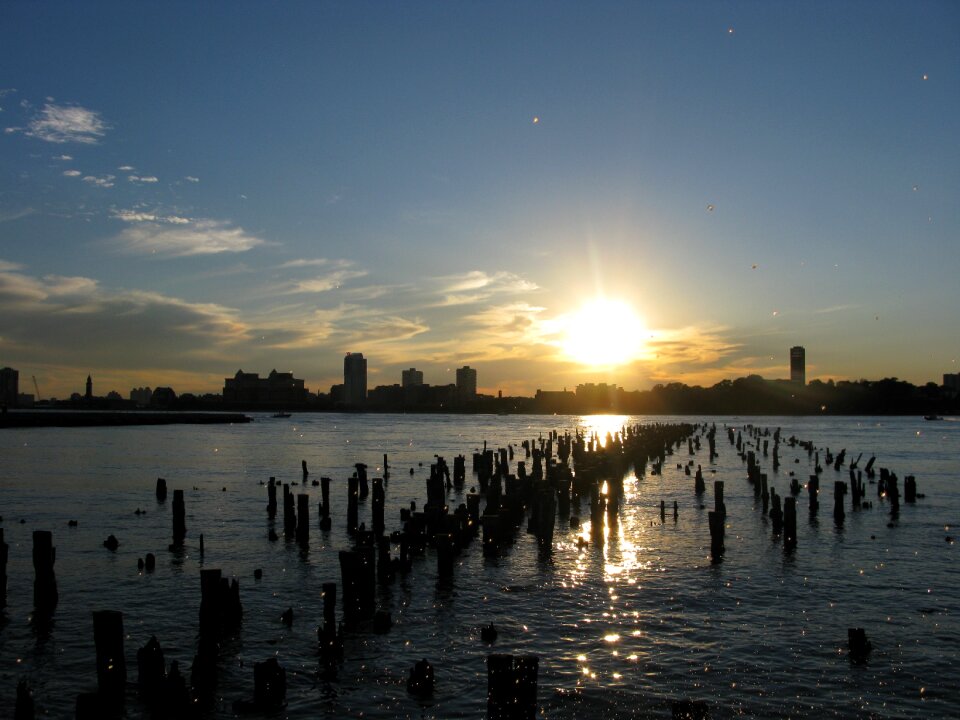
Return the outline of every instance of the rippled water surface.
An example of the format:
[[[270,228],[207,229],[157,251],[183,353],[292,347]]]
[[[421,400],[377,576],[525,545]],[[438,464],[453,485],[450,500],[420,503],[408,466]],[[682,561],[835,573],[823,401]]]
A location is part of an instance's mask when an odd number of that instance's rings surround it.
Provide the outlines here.
[[[703,465],[708,488],[703,504],[712,508],[712,480],[724,479],[727,511],[726,552],[721,563],[710,563],[707,511],[693,493],[693,480],[676,466],[691,459],[685,447],[667,461],[663,475],[626,476],[623,508],[600,542],[577,548],[578,532],[558,523],[551,560],[538,559],[535,538],[522,532],[501,558],[485,558],[477,541],[458,556],[453,583],[438,583],[434,551],[415,559],[412,572],[379,590],[378,604],[392,612],[395,625],[387,636],[362,627],[346,636],[344,662],[332,682],[319,676],[315,631],[322,618],[321,584],[340,581],[337,551],[353,546],[345,531],[346,479],[359,461],[376,477],[388,452],[387,530],[400,529],[399,508],[426,500],[426,481],[433,456],[466,455],[470,488],[470,455],[486,440],[493,448],[521,442],[552,430],[594,429],[604,433],[628,423],[701,418],[316,415],[277,419],[259,415],[251,425],[9,430],[0,431],[0,515],[10,549],[8,602],[0,621],[0,717],[12,717],[17,679],[30,680],[40,716],[72,717],[76,694],[96,688],[91,609],[123,611],[129,679],[136,681],[135,650],[156,634],[168,656],[188,669],[195,650],[201,568],[219,568],[240,580],[244,627],[222,648],[216,705],[206,715],[231,718],[233,700],[252,698],[253,663],[275,655],[288,672],[287,708],[273,717],[483,717],[486,710],[486,653],[478,628],[492,621],[500,631],[493,651],[538,654],[541,717],[670,717],[670,700],[688,698],[708,701],[712,717],[960,717],[960,571],[953,536],[960,535],[960,422],[904,418],[715,418],[719,458],[710,464],[705,442],[694,461]],[[887,505],[868,484],[869,509],[850,511],[841,529],[833,524],[831,482],[848,478],[847,468],[823,470],[819,520],[808,521],[805,495],[798,502],[798,548],[786,556],[755,502],[744,464],[727,440],[725,426],[742,427],[749,422],[856,457],[860,453],[901,477],[913,473],[924,497],[891,522]],[[267,538],[266,479],[299,483],[304,458],[313,477],[332,476],[333,530],[322,534],[315,515],[320,488],[295,488],[312,496],[310,550]],[[60,601],[49,629],[32,626],[31,532],[53,530]],[[153,492],[158,475],[186,493],[187,551],[171,555],[171,503],[157,504]],[[761,456],[761,466],[780,495],[787,495],[791,471],[804,482],[814,466],[804,450],[783,446],[779,473]],[[432,701],[421,702],[406,694],[405,679],[414,662],[429,658],[438,681]],[[868,663],[853,666],[846,655],[848,627],[864,627],[874,647]],[[136,560],[151,551],[158,556],[154,574],[138,574]],[[659,501],[679,505],[679,518],[660,522]],[[127,717],[149,716],[131,693]],[[115,554],[101,546],[111,532],[121,541]],[[293,607],[293,627],[282,625],[280,614]],[[369,521],[369,499],[361,504],[360,519]],[[464,500],[451,490],[451,508]]]

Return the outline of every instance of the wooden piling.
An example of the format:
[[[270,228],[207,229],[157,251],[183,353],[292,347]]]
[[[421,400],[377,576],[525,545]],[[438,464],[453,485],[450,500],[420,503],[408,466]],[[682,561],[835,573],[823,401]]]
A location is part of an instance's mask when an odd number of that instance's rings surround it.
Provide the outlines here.
[[[9,545],[4,540],[4,529],[0,527],[0,608],[6,607],[7,577],[7,569],[9,549]]]
[[[348,481],[347,527],[348,533],[353,534],[357,531],[359,523],[358,518],[359,486],[359,480],[357,476],[353,476]],[[345,587],[343,592],[347,593]]]
[[[276,488],[276,482],[275,477],[270,477],[267,485],[268,497],[268,502],[267,507],[268,517],[272,519],[276,516],[277,507]]]
[[[163,651],[156,637],[152,636],[148,642],[137,651],[138,687],[141,697],[150,702],[162,694],[165,681],[165,660]]]
[[[53,567],[55,563],[56,549],[52,544],[52,533],[48,531],[33,531],[33,563],[35,572],[34,593],[34,605],[36,610],[44,614],[51,613],[56,606],[59,598],[56,580]]]
[[[378,477],[372,479],[372,504],[371,508],[372,524],[372,528],[375,535],[383,535],[385,528],[384,514],[385,512],[385,500],[384,479]]]
[[[296,511],[295,498],[288,483],[283,483],[283,490],[284,522],[284,535],[287,540],[292,540],[296,537],[297,531]]]
[[[280,665],[274,656],[254,665],[254,695],[253,704],[256,709],[267,710],[282,707],[285,701],[286,689],[286,676],[285,669]]]
[[[101,697],[112,704],[123,704],[127,672],[123,644],[124,637],[122,617],[122,613],[118,611],[105,610],[93,612],[94,637],[96,652],[96,663],[98,683],[98,691]]]
[[[175,489],[173,495],[172,517],[173,531],[173,541],[170,546],[170,550],[177,550],[183,547],[186,533],[184,491],[181,489]]]
[[[157,478],[156,485],[155,493],[157,501],[162,503],[166,500],[167,494],[167,489],[166,480],[163,478]]]
[[[819,505],[818,499],[819,489],[819,477],[816,475],[810,475],[808,483],[809,508],[810,516],[815,517],[818,511]]]
[[[842,481],[835,481],[834,486],[834,509],[833,511],[835,524],[839,526],[843,524],[845,516],[843,499],[846,493],[847,489],[846,483]]]
[[[300,545],[305,546],[309,544],[309,496],[304,493],[297,494],[297,516],[296,535],[297,541]]]
[[[917,488],[915,476],[909,475],[904,478],[904,501],[907,503],[915,503],[917,495]]]

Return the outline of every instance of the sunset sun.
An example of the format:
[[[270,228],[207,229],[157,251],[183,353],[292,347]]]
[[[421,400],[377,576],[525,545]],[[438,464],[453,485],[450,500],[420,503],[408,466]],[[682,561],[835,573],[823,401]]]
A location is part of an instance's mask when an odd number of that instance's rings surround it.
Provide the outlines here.
[[[590,301],[569,317],[565,324],[562,348],[568,358],[583,365],[592,367],[624,365],[640,356],[643,347],[645,327],[641,320],[626,302],[601,298]]]

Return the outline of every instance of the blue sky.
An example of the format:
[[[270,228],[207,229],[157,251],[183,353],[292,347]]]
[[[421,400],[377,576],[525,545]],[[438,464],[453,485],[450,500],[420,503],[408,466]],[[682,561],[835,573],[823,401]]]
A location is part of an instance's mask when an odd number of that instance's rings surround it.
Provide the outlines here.
[[[455,366],[473,365],[482,389],[524,392],[609,380],[631,389],[672,381],[707,384],[744,374],[785,377],[789,346],[806,345],[810,378],[900,377],[920,383],[957,370],[960,245],[960,6],[950,2],[428,3],[6,3],[0,9],[0,363],[38,377],[44,394],[69,395],[93,372],[99,391],[169,383],[179,391],[215,391],[234,370],[291,370],[321,391],[340,378],[344,351],[365,352],[374,384],[399,382],[400,368],[417,366],[430,384],[452,382]],[[645,323],[646,347],[634,362],[615,367],[580,366],[561,352],[566,319],[597,294],[628,302]]]

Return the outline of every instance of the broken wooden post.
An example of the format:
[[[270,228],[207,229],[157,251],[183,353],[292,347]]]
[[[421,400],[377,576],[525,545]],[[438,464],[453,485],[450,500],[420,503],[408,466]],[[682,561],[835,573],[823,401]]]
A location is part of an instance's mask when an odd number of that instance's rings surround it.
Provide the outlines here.
[[[708,511],[708,520],[711,539],[711,555],[714,560],[718,560],[725,550],[724,543],[725,528],[724,527],[724,516],[716,511]]]
[[[93,612],[94,635],[98,684],[98,691],[102,699],[110,704],[123,704],[126,681],[126,667],[123,643],[124,638],[122,612],[106,610]]]
[[[868,640],[864,628],[848,628],[848,643],[850,660],[855,663],[861,663],[865,662],[872,649],[872,643]]]
[[[348,533],[353,534],[357,531],[359,523],[358,518],[359,480],[356,475],[348,479],[348,495],[347,518],[347,529]],[[346,588],[343,589],[346,597]]]
[[[254,698],[253,702],[256,709],[268,709],[279,708],[284,704],[286,691],[286,676],[285,669],[280,665],[274,656],[265,661],[254,665]]]
[[[366,469],[367,469],[367,465],[360,463],[356,463],[355,466],[359,485],[358,490],[359,496],[359,500],[365,500],[369,493]]]
[[[270,477],[267,485],[268,497],[268,503],[267,507],[268,517],[272,519],[276,516],[277,507],[276,490],[276,482],[275,477]]]
[[[760,473],[760,494],[762,502],[762,511],[765,516],[768,513],[770,496],[768,486],[768,477],[766,473]]]
[[[16,701],[14,713],[14,720],[35,720],[35,707],[32,692],[26,680],[21,680],[17,683],[16,697]]]
[[[174,493],[172,511],[173,537],[173,541],[169,547],[171,551],[179,550],[183,547],[186,533],[184,493],[182,489],[175,489]]]
[[[819,488],[819,477],[816,475],[810,475],[807,488],[809,497],[809,510],[811,518],[815,517],[818,511],[819,504],[818,500]]]
[[[159,697],[163,692],[165,681],[165,658],[161,647],[156,637],[152,635],[150,639],[142,648],[137,650],[138,686],[141,697],[150,702]]]
[[[306,484],[309,474],[306,460],[301,460],[302,470],[302,484]]]
[[[0,608],[6,607],[7,575],[7,570],[9,546],[4,540],[4,530],[0,527]]]
[[[904,478],[904,501],[907,503],[916,503],[917,489],[915,476],[909,475]]]
[[[769,513],[772,523],[772,532],[775,537],[781,534],[783,526],[783,511],[781,505],[781,498],[776,492],[774,488],[771,488],[771,509]]]
[[[407,689],[409,693],[422,697],[426,697],[432,694],[434,687],[435,680],[433,666],[425,659],[417,662],[410,672],[407,682]]]
[[[455,548],[452,535],[448,533],[440,533],[434,536],[437,552],[437,556],[438,578],[447,578],[453,576]]]
[[[378,536],[383,534],[385,529],[384,515],[385,511],[385,500],[384,479],[379,477],[372,480],[373,489],[372,506],[371,505],[372,529],[374,534]]]
[[[297,527],[296,516],[295,499],[288,483],[283,483],[283,490],[284,520],[284,535],[287,540],[293,540],[296,536]]]
[[[309,496],[304,493],[297,494],[297,521],[296,534],[297,542],[302,546],[308,545],[309,541]]]
[[[167,489],[166,480],[163,478],[157,478],[156,487],[155,493],[157,501],[162,503],[166,500],[167,494]]]
[[[840,526],[844,523],[845,513],[843,499],[846,493],[847,487],[843,481],[835,481],[834,496],[834,520],[836,525]]]
[[[36,610],[42,614],[50,614],[56,606],[59,598],[56,580],[53,567],[55,563],[56,549],[52,544],[52,533],[48,531],[33,531],[33,563],[35,572],[34,593],[34,605]]]

